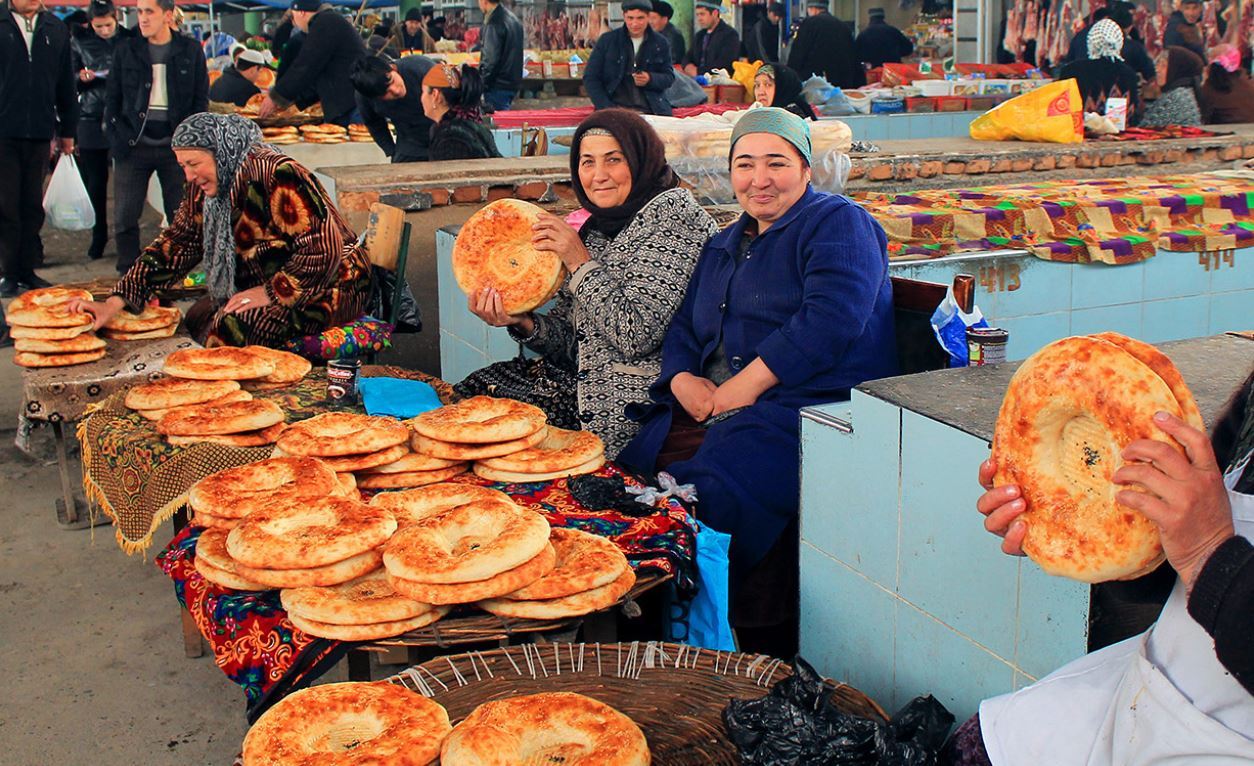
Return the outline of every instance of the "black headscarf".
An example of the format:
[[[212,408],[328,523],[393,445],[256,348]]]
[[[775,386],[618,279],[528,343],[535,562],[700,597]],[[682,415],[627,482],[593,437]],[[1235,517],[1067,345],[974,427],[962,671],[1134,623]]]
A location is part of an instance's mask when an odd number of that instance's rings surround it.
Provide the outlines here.
[[[789,67],[779,64],[771,64],[762,67],[759,71],[759,75],[765,75],[771,78],[775,84],[775,91],[773,100],[770,106],[786,109],[803,118],[812,120],[817,119],[812,108],[802,95],[802,83],[798,75]]]
[[[1205,61],[1193,51],[1180,46],[1169,46],[1165,52],[1167,57],[1166,72],[1166,83],[1162,89],[1163,93],[1179,88],[1186,87],[1194,89],[1196,96],[1205,67]]]
[[[624,229],[641,209],[657,195],[679,185],[679,179],[667,163],[664,147],[656,132],[638,113],[625,109],[607,109],[598,111],[581,122],[573,136],[570,154],[570,166],[575,194],[582,207],[592,215],[584,226],[590,227],[611,238]],[[610,208],[602,208],[593,204],[585,193],[579,180],[579,159],[582,139],[592,128],[607,131],[619,142],[631,172],[632,186],[629,195],[622,205]]]

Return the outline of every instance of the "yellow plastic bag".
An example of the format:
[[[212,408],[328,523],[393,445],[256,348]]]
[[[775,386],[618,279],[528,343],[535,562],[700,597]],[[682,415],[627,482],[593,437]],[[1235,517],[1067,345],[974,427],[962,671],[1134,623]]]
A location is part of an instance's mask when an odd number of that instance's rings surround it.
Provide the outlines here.
[[[735,61],[733,65],[732,79],[744,87],[749,97],[749,101],[753,101],[754,85],[754,80],[758,71],[764,64],[760,61],[749,62]]]
[[[1047,84],[1004,102],[973,120],[968,131],[972,139],[984,141],[1022,140],[1034,142],[1079,143],[1084,139],[1083,106],[1076,81],[1068,79]]]

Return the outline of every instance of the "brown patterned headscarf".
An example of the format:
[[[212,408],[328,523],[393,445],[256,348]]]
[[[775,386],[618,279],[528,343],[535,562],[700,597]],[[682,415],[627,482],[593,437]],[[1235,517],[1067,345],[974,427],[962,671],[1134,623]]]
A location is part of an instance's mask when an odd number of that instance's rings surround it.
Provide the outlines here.
[[[575,194],[582,207],[592,215],[585,224],[609,237],[613,237],[626,227],[639,211],[658,194],[678,186],[679,180],[667,161],[662,141],[652,127],[635,111],[624,109],[606,109],[597,111],[582,122],[574,133],[570,154],[570,166]],[[581,142],[586,135],[612,135],[620,145],[631,172],[632,187],[624,204],[611,208],[601,208],[591,202],[578,179]]]

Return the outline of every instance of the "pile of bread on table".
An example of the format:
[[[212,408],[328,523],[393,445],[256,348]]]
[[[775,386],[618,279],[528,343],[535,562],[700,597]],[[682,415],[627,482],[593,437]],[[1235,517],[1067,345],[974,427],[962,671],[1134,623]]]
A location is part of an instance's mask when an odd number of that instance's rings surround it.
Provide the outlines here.
[[[311,362],[297,355],[260,346],[182,349],[173,352],[164,359],[162,371],[166,377],[130,389],[124,400],[124,405],[156,423],[157,431],[172,444],[182,446],[205,443],[242,447],[259,447],[273,444],[285,428],[286,415],[281,407],[273,401],[253,397],[253,392],[287,387],[303,379],[311,369]]]
[[[243,766],[295,766],[299,764],[430,764],[438,759],[440,766],[502,766],[506,764],[565,764],[569,766],[648,766],[652,758],[644,731],[624,713],[585,694],[554,692],[514,696],[482,703],[454,727],[445,708],[434,700],[398,684],[352,682],[328,684],[297,691],[275,704],[258,719],[243,740]]]
[[[148,306],[140,314],[122,311],[102,327],[99,336],[93,331],[95,318],[89,313],[69,310],[73,300],[92,301],[93,297],[89,291],[76,288],[50,287],[31,290],[16,297],[8,305],[5,315],[15,347],[14,363],[27,368],[49,368],[70,366],[98,361],[106,355],[106,340],[131,341],[170,337],[176,332],[182,313],[175,307]]]

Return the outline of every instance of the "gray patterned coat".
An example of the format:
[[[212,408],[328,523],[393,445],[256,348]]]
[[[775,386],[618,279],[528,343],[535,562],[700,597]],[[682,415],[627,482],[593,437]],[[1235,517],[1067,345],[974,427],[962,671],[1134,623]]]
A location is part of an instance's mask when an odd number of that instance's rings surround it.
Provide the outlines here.
[[[577,370],[577,404],[581,424],[604,440],[607,457],[614,458],[635,434],[639,426],[625,418],[624,409],[630,403],[649,401],[648,389],[659,373],[662,341],[673,315],[682,302],[692,271],[705,243],[719,228],[686,189],[671,189],[653,198],[613,240],[589,228],[583,238],[591,259],[573,273],[558,294],[554,308],[546,314],[534,314],[535,329],[529,337],[514,336],[532,350],[561,366]]]

